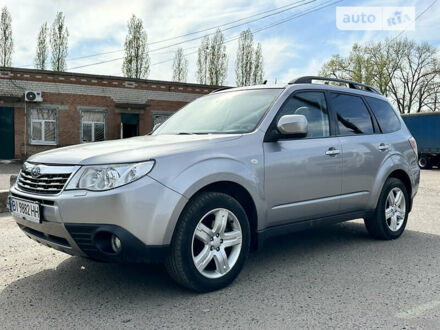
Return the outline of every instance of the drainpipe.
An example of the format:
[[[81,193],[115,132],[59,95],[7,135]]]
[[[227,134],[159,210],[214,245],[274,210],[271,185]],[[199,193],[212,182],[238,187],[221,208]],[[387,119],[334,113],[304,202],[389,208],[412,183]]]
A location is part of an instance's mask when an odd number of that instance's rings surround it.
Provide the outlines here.
[[[27,118],[27,108],[26,95],[24,98],[24,153],[25,159],[26,161],[27,153]]]

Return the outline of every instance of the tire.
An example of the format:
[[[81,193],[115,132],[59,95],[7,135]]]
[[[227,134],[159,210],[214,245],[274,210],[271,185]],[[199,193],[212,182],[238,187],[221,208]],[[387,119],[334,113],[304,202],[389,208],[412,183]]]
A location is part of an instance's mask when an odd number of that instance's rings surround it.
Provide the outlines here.
[[[429,169],[433,166],[432,165],[430,158],[427,156],[423,155],[419,157],[418,164],[421,169]]]
[[[373,216],[364,219],[365,225],[367,230],[372,237],[377,239],[388,240],[396,239],[401,236],[401,235],[405,229],[408,217],[409,201],[408,193],[404,184],[398,178],[388,178],[384,185],[377,204],[376,209]],[[401,203],[396,203],[398,197],[397,192],[401,192]]]
[[[245,211],[239,202],[227,194],[216,192],[203,192],[192,199],[184,209],[178,221],[173,237],[169,255],[165,263],[168,272],[173,279],[183,286],[198,292],[207,292],[217,290],[228,286],[239,274],[248,256],[250,247],[250,229],[248,219]],[[197,269],[196,263],[200,266]]]

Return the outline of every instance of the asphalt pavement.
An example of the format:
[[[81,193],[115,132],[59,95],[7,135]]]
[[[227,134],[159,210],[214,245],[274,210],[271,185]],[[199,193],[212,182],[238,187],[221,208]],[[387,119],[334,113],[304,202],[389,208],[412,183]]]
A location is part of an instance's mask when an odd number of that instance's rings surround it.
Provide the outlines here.
[[[175,285],[161,265],[127,265],[100,263],[66,255],[33,242],[22,233],[8,214],[0,214],[0,326],[5,329],[50,328],[113,328],[173,328],[214,329],[233,328],[284,329],[301,328],[326,329],[331,328],[440,329],[440,170],[422,171],[421,184],[404,236],[394,241],[376,241],[369,237],[361,220],[323,227],[270,240],[262,250],[252,254],[237,280],[228,288],[208,294],[197,294]]]

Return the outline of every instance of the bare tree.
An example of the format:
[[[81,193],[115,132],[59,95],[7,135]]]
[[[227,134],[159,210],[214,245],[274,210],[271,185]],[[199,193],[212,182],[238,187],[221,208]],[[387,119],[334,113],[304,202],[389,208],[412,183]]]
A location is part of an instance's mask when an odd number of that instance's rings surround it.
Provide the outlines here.
[[[64,71],[67,69],[66,64],[66,59],[68,51],[68,41],[69,33],[66,25],[64,16],[62,12],[57,12],[56,17],[51,27],[50,35],[51,35],[50,41],[51,51],[51,62],[52,70],[57,71]]]
[[[384,96],[390,96],[393,102],[401,113],[406,113],[437,110],[438,101],[440,97],[440,76],[439,51],[427,43],[418,44],[405,38],[396,40],[390,39],[380,42],[372,42],[364,46],[354,45],[349,56],[345,58],[334,54],[331,59],[323,65],[320,75],[353,80],[374,85]]]
[[[226,47],[224,43],[224,38],[223,34],[219,28],[212,38],[209,50],[209,64],[208,68],[209,74],[209,84],[219,86],[223,84],[226,78],[227,74],[227,67],[228,65],[227,60]]]
[[[252,85],[262,84],[263,83],[264,69],[263,56],[262,51],[262,47],[260,43],[258,43],[255,51],[254,58],[254,64],[252,76]]]
[[[326,76],[330,76],[341,79],[349,79],[369,84],[372,78],[371,65],[371,59],[367,56],[365,56],[365,49],[356,43],[352,46],[352,50],[347,58],[343,58],[337,54],[332,56],[331,60],[324,64],[321,70],[320,74]]]
[[[36,53],[34,61],[35,63],[35,67],[42,70],[46,69],[48,56],[48,44],[47,40],[48,36],[48,27],[46,22],[41,26],[37,41],[37,46]]]
[[[439,74],[440,74],[437,49],[427,43],[423,43],[418,46],[415,42],[404,39],[403,58],[403,60],[396,72],[396,78],[391,81],[391,92],[398,106],[399,111],[403,113],[420,112],[425,110],[426,103],[432,92],[437,90],[432,85],[438,82]]]
[[[364,54],[368,57],[367,65],[371,74],[369,77],[368,84],[375,85],[383,95],[388,96],[390,92],[390,85],[398,67],[401,61],[400,57],[395,52],[398,50],[392,48],[389,40],[378,42],[372,42],[363,47]]]
[[[142,20],[134,15],[133,14],[128,23],[128,33],[124,45],[125,51],[125,55],[122,68],[124,75],[131,78],[147,78],[150,71],[150,60],[147,39],[147,34],[144,29]]]
[[[183,52],[183,48],[178,48],[175,55],[173,63],[173,81],[184,82],[188,81],[187,80],[188,66],[188,61],[185,57]]]
[[[210,41],[209,36],[205,36],[201,41],[201,44],[198,49],[197,70],[196,74],[198,83],[203,84],[208,84],[209,74],[209,69],[208,71],[209,63],[210,45]]]
[[[238,41],[238,47],[236,60],[235,64],[235,68],[236,82],[237,86],[247,86],[251,85],[252,81],[252,74],[254,65],[253,62],[254,58],[253,41],[253,35],[250,29],[241,32]]]
[[[12,60],[13,47],[12,28],[12,21],[11,16],[6,6],[2,10],[1,14],[0,23],[0,66],[7,67],[11,66]]]
[[[436,82],[431,85],[431,90],[430,88],[429,96],[427,97],[425,105],[428,111],[440,111],[440,80],[438,77],[436,81]]]

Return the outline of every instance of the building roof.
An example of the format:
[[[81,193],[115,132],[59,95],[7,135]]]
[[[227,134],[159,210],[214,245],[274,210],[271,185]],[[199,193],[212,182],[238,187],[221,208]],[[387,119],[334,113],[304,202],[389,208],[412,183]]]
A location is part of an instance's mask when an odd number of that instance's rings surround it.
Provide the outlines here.
[[[148,83],[169,84],[178,86],[182,86],[203,88],[216,89],[221,88],[227,86],[221,86],[211,85],[192,83],[187,83],[171,81],[145,79],[131,78],[119,76],[103,75],[81,73],[71,72],[61,72],[49,70],[44,70],[24,68],[12,67],[0,67],[0,71],[5,71],[26,73],[47,74],[53,75],[89,78],[116,80]]]

